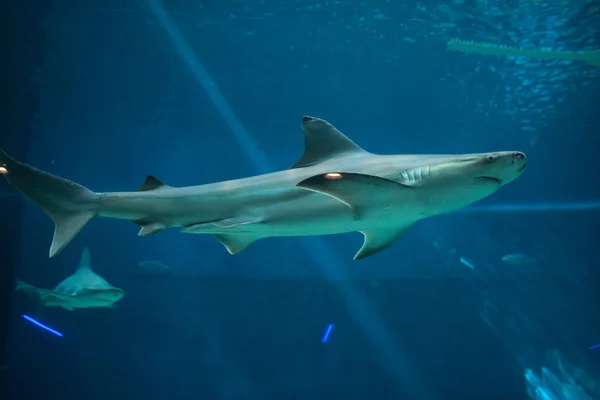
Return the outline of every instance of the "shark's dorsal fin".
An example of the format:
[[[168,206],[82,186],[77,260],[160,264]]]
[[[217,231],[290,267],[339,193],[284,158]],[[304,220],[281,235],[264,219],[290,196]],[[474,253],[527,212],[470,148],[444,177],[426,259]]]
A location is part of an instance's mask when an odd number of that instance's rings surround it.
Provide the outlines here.
[[[304,153],[300,160],[289,169],[311,166],[333,158],[353,153],[366,153],[365,151],[333,126],[324,120],[308,116],[302,117],[302,127],[304,135],[305,149]]]
[[[139,191],[147,191],[170,187],[157,178],[151,175],[150,175],[148,176],[147,176],[143,185],[136,190]]]
[[[90,252],[88,247],[84,247],[81,254],[80,259],[79,265],[77,269],[77,271],[86,270],[91,270]]]

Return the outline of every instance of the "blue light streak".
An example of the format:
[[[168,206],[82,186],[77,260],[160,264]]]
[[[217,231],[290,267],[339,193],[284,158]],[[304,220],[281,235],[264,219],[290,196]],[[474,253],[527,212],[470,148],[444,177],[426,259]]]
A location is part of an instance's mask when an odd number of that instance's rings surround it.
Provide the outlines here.
[[[321,343],[325,343],[327,342],[332,331],[334,327],[334,324],[329,324],[327,327],[327,328],[321,341],[323,342]]]
[[[600,209],[600,202],[568,202],[564,203],[552,203],[508,204],[501,204],[477,206],[471,206],[455,211],[460,213],[481,212],[537,212],[560,211],[596,211]]]
[[[460,262],[466,266],[471,269],[474,269],[475,267],[473,263],[472,263],[468,260],[462,257],[460,258]]]
[[[21,315],[24,317],[23,318],[37,326],[50,332],[60,337],[63,337],[63,334],[49,327],[30,317],[26,315]]]

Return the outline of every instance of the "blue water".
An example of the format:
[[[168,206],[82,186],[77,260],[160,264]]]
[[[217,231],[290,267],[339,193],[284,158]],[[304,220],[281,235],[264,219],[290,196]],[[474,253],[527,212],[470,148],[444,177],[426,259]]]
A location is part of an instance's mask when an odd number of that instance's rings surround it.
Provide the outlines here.
[[[12,327],[7,349],[12,398],[122,399],[508,399],[600,399],[600,317],[598,313],[600,272],[598,130],[593,117],[599,106],[600,67],[577,61],[502,57],[448,52],[444,46],[451,38],[554,51],[599,50],[600,5],[595,1],[558,4],[531,1],[430,3],[378,1],[188,1],[130,0],[117,2],[95,0],[82,2],[55,1],[43,24],[45,58],[35,78],[42,84],[41,103],[27,162],[99,192],[136,190],[150,174],[175,187],[239,178],[289,168],[303,154],[302,115],[325,118],[369,152],[387,154],[432,154],[519,150],[528,154],[528,166],[523,176],[472,207],[419,222],[403,239],[378,255],[352,262],[363,240],[359,233],[327,237],[263,239],[233,257],[210,236],[181,234],[175,229],[140,238],[136,224],[110,219],[95,219],[56,257],[48,259],[53,222],[31,202],[26,203],[18,278],[48,289],[75,271],[82,247],[90,247],[93,270],[126,292],[117,309],[64,310],[38,307],[25,295],[15,294]],[[530,265],[509,265],[500,259],[508,253],[522,253],[538,261]],[[2,181],[0,198],[15,195],[14,189]],[[63,335],[57,336],[24,318],[23,314]]]

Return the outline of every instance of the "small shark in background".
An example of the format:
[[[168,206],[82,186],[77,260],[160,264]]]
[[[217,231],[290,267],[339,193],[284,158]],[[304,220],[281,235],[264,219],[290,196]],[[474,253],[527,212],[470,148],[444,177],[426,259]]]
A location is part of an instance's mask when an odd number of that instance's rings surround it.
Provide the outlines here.
[[[53,257],[63,249],[87,223],[97,216],[129,220],[141,227],[138,235],[147,236],[172,227],[180,227],[183,233],[210,234],[223,244],[231,254],[239,253],[255,241],[265,237],[326,235],[360,231],[364,236],[364,243],[353,259],[361,259],[381,251],[405,235],[418,220],[456,210],[488,196],[520,176],[527,164],[525,153],[514,151],[453,155],[377,155],[365,151],[325,120],[306,116],[302,120],[305,150],[300,160],[289,169],[263,175],[196,186],[172,187],[149,175],[144,184],[135,192],[96,193],[79,184],[37,169],[10,157],[0,150],[0,171],[14,187],[41,207],[55,222],[55,230],[49,256]]]
[[[111,285],[104,279],[92,271],[90,263],[90,254],[88,248],[84,248],[81,256],[80,263],[75,273],[62,281],[52,290],[43,289],[37,288],[20,280],[17,280],[16,290],[21,290],[36,300],[40,305],[49,307],[56,306],[72,311],[76,308],[88,308],[99,307],[116,308],[116,302],[123,298],[124,294],[122,290]]]

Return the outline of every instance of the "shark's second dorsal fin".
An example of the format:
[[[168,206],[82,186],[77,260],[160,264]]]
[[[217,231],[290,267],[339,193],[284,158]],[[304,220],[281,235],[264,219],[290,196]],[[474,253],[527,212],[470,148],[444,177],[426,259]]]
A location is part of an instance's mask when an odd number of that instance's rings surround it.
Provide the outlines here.
[[[136,190],[139,191],[146,191],[159,189],[168,187],[170,187],[157,178],[151,175],[150,175],[148,176],[147,176],[143,185]]]
[[[289,169],[304,167],[317,164],[329,159],[352,153],[366,153],[365,151],[333,126],[325,120],[307,116],[302,117],[302,127],[304,135],[305,147],[304,153],[300,160]]]
[[[91,267],[90,252],[88,247],[84,247],[81,254],[80,259],[79,265],[77,269],[77,271],[84,270],[91,270]]]

